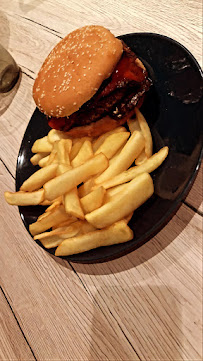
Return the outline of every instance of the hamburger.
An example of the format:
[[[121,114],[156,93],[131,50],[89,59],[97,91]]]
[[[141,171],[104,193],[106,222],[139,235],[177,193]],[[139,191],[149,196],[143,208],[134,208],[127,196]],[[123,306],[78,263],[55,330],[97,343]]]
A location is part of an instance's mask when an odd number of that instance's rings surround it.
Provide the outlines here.
[[[148,90],[151,84],[147,71],[142,63],[130,48],[125,43],[114,36],[110,31],[103,27],[91,25],[80,28],[69,34],[57,44],[47,57],[42,66],[35,81],[33,89],[33,97],[37,106],[48,118],[48,123],[52,128],[68,132],[71,137],[98,136],[125,123],[128,118],[133,114],[135,106],[139,107],[142,103],[145,94]]]

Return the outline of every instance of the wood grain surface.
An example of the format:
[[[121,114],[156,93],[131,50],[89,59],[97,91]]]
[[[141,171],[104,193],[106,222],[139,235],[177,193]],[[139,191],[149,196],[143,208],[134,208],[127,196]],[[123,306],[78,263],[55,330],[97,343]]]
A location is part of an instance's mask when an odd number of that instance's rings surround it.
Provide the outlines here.
[[[166,361],[171,360],[200,361],[202,357],[202,217],[202,167],[199,172],[191,191],[177,213],[159,234],[139,249],[119,259],[105,263],[92,265],[72,264],[52,256],[39,247],[25,230],[17,208],[8,206],[4,200],[3,191],[15,189],[15,172],[17,156],[24,132],[35,107],[32,97],[32,88],[34,80],[43,61],[55,44],[68,33],[76,28],[89,24],[98,24],[106,26],[116,35],[137,32],[153,32],[166,35],[178,41],[190,50],[200,64],[202,64],[202,4],[200,0],[168,1],[159,0],[131,1],[111,1],[83,0],[79,1],[61,0],[0,0],[0,24],[1,44],[8,49],[22,69],[20,83],[8,94],[0,94],[0,190],[0,240],[1,244],[0,261],[0,313],[1,317],[0,330],[0,360],[74,360],[119,360]]]

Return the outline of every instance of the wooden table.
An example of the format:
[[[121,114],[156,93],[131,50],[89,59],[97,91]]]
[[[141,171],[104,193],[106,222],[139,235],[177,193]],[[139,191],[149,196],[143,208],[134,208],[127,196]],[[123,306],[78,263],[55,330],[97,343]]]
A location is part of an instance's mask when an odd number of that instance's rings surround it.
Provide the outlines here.
[[[23,226],[17,207],[11,207],[6,204],[3,197],[3,190],[15,190],[15,167],[19,147],[28,122],[35,108],[32,98],[32,88],[34,80],[43,60],[55,44],[68,33],[78,27],[88,24],[100,24],[106,26],[116,35],[134,32],[152,32],[164,34],[177,40],[187,47],[201,64],[202,49],[201,44],[202,37],[201,33],[202,17],[200,0],[169,1],[157,0],[134,1],[52,0],[1,0],[0,9],[0,32],[2,45],[8,49],[22,69],[22,78],[18,89],[11,93],[9,100],[1,95],[0,116],[0,157],[1,216],[0,229],[1,240],[0,263],[1,287],[0,310],[1,314],[0,333],[0,360],[163,360],[201,360],[201,321],[202,313],[201,302],[202,298],[201,269],[202,210],[201,176],[200,172],[187,198],[169,224],[149,242],[137,250],[119,259],[106,263],[89,265],[73,264],[50,256],[33,241]]]

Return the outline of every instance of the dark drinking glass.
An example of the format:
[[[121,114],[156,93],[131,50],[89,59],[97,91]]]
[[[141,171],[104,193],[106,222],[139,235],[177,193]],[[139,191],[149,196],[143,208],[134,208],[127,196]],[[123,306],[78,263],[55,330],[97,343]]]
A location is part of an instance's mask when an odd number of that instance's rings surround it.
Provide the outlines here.
[[[12,57],[6,49],[1,45],[0,46],[0,93],[5,93],[10,91],[14,86],[18,80],[20,72],[20,69]]]

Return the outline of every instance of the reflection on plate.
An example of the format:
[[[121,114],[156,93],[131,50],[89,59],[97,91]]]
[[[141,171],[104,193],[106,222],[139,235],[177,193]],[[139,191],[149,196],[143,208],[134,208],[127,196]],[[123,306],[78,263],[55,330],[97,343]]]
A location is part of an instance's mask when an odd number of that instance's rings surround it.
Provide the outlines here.
[[[155,153],[166,144],[169,148],[169,155],[163,165],[152,174],[155,186],[155,195],[135,212],[129,224],[134,232],[134,239],[126,243],[97,249],[80,254],[63,258],[76,262],[87,263],[106,261],[130,252],[144,243],[157,233],[169,220],[178,208],[190,189],[196,175],[201,160],[202,142],[202,132],[203,100],[202,96],[203,82],[201,69],[194,58],[182,45],[171,39],[157,34],[145,33],[136,33],[122,36],[119,38],[125,41],[144,63],[153,81],[153,85],[147,95],[141,110],[146,118],[151,129]],[[32,154],[31,147],[35,140],[47,134],[50,129],[47,124],[46,117],[36,109],[29,123],[22,142],[17,161],[16,180],[16,187],[18,191],[20,186],[36,169],[29,161]],[[19,207],[20,214],[26,228],[44,211],[44,207]],[[53,254],[52,250],[47,251]]]

